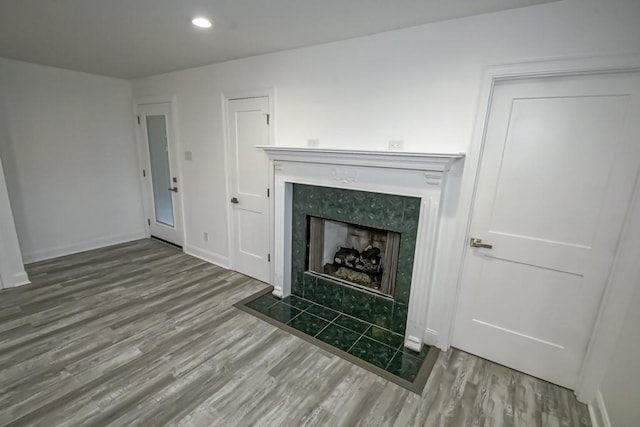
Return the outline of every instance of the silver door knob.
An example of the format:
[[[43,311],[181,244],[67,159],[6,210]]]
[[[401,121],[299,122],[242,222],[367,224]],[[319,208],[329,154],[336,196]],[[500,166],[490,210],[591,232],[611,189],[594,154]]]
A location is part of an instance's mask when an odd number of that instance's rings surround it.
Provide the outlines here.
[[[470,241],[470,246],[473,247],[479,248],[492,249],[492,245],[488,244],[482,243],[482,239],[476,238],[471,238]]]
[[[239,200],[235,197],[234,197],[230,199],[231,203],[236,204],[240,203],[239,202]]]
[[[173,188],[169,188],[168,191],[176,192],[176,193],[178,192],[178,188],[176,187],[171,187]]]

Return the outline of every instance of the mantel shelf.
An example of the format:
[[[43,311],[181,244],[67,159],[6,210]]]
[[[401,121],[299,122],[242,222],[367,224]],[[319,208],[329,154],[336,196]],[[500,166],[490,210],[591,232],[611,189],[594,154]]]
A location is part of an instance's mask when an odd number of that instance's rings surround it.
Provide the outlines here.
[[[361,166],[444,172],[448,170],[451,164],[457,160],[464,158],[465,153],[428,153],[406,152],[354,150],[273,146],[258,146],[257,148],[263,149],[272,161],[281,161]]]

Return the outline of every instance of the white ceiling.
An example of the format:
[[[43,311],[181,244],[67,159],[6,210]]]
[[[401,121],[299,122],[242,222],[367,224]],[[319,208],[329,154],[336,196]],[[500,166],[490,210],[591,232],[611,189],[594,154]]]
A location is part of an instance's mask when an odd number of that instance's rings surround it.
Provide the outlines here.
[[[438,21],[542,3],[552,0],[202,0],[0,0],[0,56],[64,68],[129,79],[282,50],[341,40]],[[193,27],[189,21],[198,14],[214,18],[214,29],[203,30]]]

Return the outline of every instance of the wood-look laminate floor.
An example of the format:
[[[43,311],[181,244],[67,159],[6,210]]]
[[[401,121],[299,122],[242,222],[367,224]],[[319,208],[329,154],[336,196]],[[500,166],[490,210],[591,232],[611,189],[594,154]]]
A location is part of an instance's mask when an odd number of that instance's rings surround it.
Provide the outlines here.
[[[0,291],[0,425],[57,425],[307,426],[590,426],[587,407],[577,402],[569,391],[454,349],[441,354],[421,397],[231,306],[267,285],[196,259],[159,242],[144,240],[28,265],[32,285]]]

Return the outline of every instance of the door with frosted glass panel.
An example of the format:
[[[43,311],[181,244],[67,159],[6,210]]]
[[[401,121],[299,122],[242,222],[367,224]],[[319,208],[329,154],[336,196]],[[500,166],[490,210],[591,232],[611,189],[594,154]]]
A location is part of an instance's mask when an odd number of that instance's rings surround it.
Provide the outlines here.
[[[145,208],[150,235],[177,245],[182,246],[182,235],[179,225],[181,224],[179,206],[180,188],[175,168],[176,149],[172,134],[171,123],[171,103],[165,103],[138,105],[139,127],[142,142],[144,165],[143,174],[145,193]]]

